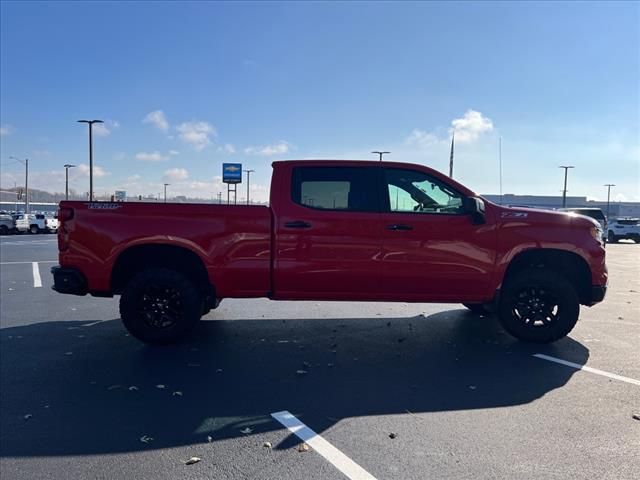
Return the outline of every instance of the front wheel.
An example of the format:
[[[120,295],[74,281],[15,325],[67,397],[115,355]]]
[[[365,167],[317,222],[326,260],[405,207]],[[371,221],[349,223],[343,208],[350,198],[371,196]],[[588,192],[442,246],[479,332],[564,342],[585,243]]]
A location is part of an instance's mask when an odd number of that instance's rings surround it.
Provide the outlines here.
[[[618,239],[612,230],[608,232],[607,241],[609,243],[618,243]]]
[[[203,301],[199,291],[190,279],[180,272],[162,268],[156,268],[143,271],[132,278],[125,287],[120,300],[120,311],[123,322],[128,331],[135,337],[145,343],[161,345],[175,343],[182,339],[197,323],[201,317]]]
[[[574,328],[579,316],[579,298],[572,284],[563,276],[553,271],[541,268],[534,268],[520,272],[507,282],[503,290],[498,311],[498,317],[501,324],[507,332],[522,341],[538,343],[549,343],[557,340],[565,336]]]

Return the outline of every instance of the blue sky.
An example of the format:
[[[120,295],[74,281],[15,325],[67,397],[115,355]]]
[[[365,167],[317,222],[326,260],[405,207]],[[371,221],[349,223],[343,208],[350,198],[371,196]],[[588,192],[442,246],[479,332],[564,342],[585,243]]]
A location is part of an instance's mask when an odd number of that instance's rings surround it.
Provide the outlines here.
[[[456,129],[455,177],[479,193],[498,193],[498,138],[503,142],[504,193],[558,195],[562,187],[561,163],[576,165],[569,178],[569,194],[606,199],[605,183],[615,183],[612,198],[640,201],[640,4],[636,2],[527,2],[421,2],[234,3],[178,2],[1,2],[0,101],[2,188],[23,182],[22,166],[8,157],[30,158],[31,186],[52,191],[64,190],[63,163],[82,165],[72,170],[71,186],[79,191],[87,191],[87,128],[75,122],[81,118],[100,118],[107,123],[95,136],[96,192],[124,189],[130,194],[159,193],[163,182],[171,182],[170,193],[212,197],[220,190],[221,162],[240,162],[257,172],[252,176],[252,198],[267,199],[272,160],[300,158],[372,158],[371,149],[392,150],[389,159],[422,163],[446,172],[451,130]]]

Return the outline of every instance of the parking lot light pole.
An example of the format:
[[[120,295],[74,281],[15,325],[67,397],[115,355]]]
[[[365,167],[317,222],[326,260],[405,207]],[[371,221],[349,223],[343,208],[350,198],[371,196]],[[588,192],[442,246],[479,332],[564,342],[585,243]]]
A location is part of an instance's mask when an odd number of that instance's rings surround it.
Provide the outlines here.
[[[68,193],[69,177],[69,168],[73,168],[77,166],[70,164],[66,164],[64,165],[65,171],[65,200],[69,199]]]
[[[89,202],[93,201],[93,159],[92,136],[92,130],[93,124],[98,123],[105,123],[101,120],[78,120],[78,123],[84,123],[88,124],[89,128],[89,177],[90,181],[89,190]]]
[[[567,175],[568,169],[575,168],[575,167],[570,165],[568,166],[559,166],[559,168],[563,168],[565,170],[564,175],[564,185],[562,201],[562,207],[564,208],[566,207],[566,203],[567,183]]]
[[[167,186],[171,185],[167,183],[164,183],[164,203],[168,202],[167,201]]]
[[[383,159],[383,155],[385,154],[389,154],[392,152],[386,151],[372,151],[371,153],[379,155],[379,161],[382,161]]]
[[[250,174],[256,171],[254,170],[245,170],[243,171],[247,173],[247,205],[251,204],[250,203],[249,190]]]
[[[610,195],[611,187],[615,186],[615,184],[605,184],[604,186],[608,187],[607,200],[606,219],[608,223],[609,220],[610,210]]]
[[[29,207],[28,184],[28,168],[29,160],[30,159],[26,158],[23,160],[21,160],[15,157],[11,156],[9,158],[17,161],[25,165],[25,188],[24,192],[25,196],[25,213],[29,213]]]

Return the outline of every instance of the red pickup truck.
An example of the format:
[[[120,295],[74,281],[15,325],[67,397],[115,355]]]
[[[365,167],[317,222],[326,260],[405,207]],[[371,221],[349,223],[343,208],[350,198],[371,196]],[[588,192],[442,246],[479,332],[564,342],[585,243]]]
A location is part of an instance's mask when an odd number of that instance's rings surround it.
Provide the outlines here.
[[[53,267],[54,290],[68,294],[102,296],[120,295],[120,314],[129,333],[146,343],[161,344],[176,342],[224,298],[266,297],[275,300],[322,300],[462,303],[472,311],[494,310],[506,331],[523,341],[552,342],[569,334],[578,319],[580,304],[590,306],[604,299],[607,285],[607,270],[600,226],[588,217],[556,212],[499,206],[483,199],[469,189],[433,169],[418,165],[392,162],[307,160],[274,162],[269,207],[190,204],[60,202],[58,240],[60,266]]]

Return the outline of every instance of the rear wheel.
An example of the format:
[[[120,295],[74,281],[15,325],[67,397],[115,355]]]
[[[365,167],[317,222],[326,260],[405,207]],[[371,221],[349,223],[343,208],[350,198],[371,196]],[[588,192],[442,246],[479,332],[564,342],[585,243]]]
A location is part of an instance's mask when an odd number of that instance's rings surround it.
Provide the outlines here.
[[[472,312],[476,314],[483,314],[488,313],[484,305],[485,304],[477,303],[463,303],[463,307],[464,306]]]
[[[540,343],[547,343],[555,341],[567,335],[574,328],[579,316],[579,298],[572,284],[564,277],[553,271],[541,268],[535,268],[520,272],[507,282],[503,290],[498,311],[498,317],[501,324],[507,332],[522,341]]]
[[[9,228],[5,225],[0,225],[0,235],[7,235],[9,232]]]
[[[612,232],[614,231],[610,231],[608,232],[607,241],[609,243],[618,243],[618,239],[614,233]]]
[[[148,344],[169,344],[178,342],[193,328],[201,317],[203,306],[203,301],[199,291],[190,279],[183,274],[169,269],[157,268],[143,271],[132,278],[125,287],[120,300],[120,311],[123,322],[128,331],[136,338]]]
[[[37,225],[31,225],[29,231],[32,234],[36,234],[40,231]]]

